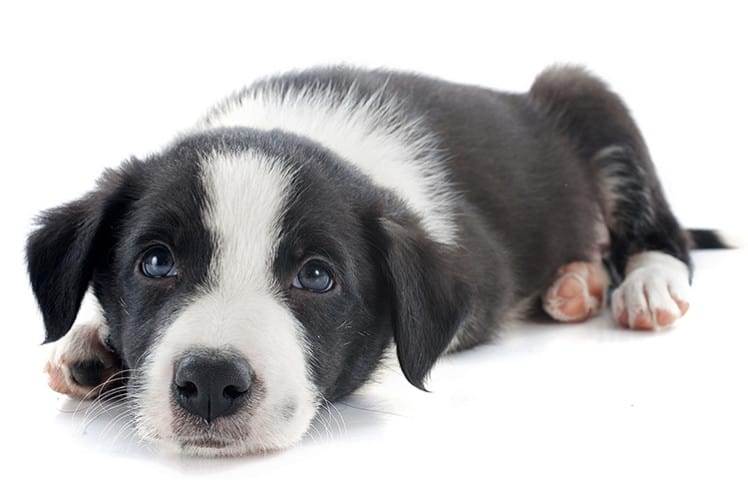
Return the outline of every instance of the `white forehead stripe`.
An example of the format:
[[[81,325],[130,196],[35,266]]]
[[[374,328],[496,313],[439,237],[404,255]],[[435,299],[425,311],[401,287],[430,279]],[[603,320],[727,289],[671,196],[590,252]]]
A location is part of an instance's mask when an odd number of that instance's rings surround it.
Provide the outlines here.
[[[394,97],[385,97],[383,88],[376,94],[362,100],[355,84],[346,91],[338,91],[329,86],[315,85],[309,88],[279,92],[266,85],[251,89],[231,99],[206,118],[199,128],[239,126],[265,130],[279,129],[309,138],[321,144],[361,170],[378,186],[393,191],[420,217],[424,228],[431,238],[440,243],[451,244],[455,242],[456,229],[453,210],[454,197],[442,165],[442,154],[434,138],[417,118],[405,116],[400,100]]]
[[[203,162],[202,177],[208,200],[207,210],[204,215],[204,222],[217,241],[209,279],[210,284],[221,291],[229,293],[252,286],[263,289],[275,284],[271,272],[271,262],[275,256],[290,187],[293,175],[280,162],[269,160],[259,153],[247,151],[235,154],[217,153],[210,154]]]
[[[316,390],[309,378],[309,350],[301,327],[282,299],[281,290],[272,272],[272,263],[277,254],[282,227],[294,173],[281,163],[254,150],[232,154],[223,152],[210,155],[204,160],[202,174],[208,203],[204,218],[206,225],[216,240],[209,279],[210,291],[183,312],[187,332],[201,332],[200,340],[203,345],[219,348],[223,345],[231,346],[248,359],[253,369],[265,382],[265,397],[252,416],[250,431],[254,432],[254,450],[288,445],[302,437],[317,409]],[[290,400],[296,405],[296,412],[292,419],[278,420],[278,409]]]

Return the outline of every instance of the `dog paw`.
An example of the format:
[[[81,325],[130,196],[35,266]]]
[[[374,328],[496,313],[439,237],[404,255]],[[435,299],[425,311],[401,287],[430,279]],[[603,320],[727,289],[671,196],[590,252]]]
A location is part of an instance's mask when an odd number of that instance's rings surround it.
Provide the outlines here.
[[[600,311],[605,304],[605,293],[609,280],[607,274],[600,264],[585,262],[573,262],[562,267],[558,270],[556,279],[543,297],[543,308],[553,319],[564,322],[580,322],[586,320]]]
[[[654,330],[669,326],[686,313],[689,307],[689,271],[685,264],[671,256],[658,252],[645,252],[632,257],[627,268],[627,273],[623,282],[613,294],[611,303],[614,316],[620,325],[633,329]]]
[[[102,321],[76,325],[62,338],[53,345],[50,357],[45,366],[45,372],[49,375],[48,384],[54,391],[74,397],[87,399],[95,397],[119,384],[122,380],[117,374],[121,368],[121,363],[117,355],[108,348],[104,339],[108,334],[108,329]]]

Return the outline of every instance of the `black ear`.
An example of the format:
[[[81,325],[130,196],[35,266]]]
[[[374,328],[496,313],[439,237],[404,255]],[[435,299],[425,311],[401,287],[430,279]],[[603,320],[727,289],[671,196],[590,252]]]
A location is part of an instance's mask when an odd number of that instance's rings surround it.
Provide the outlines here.
[[[68,332],[76,317],[84,295],[90,284],[96,265],[107,257],[113,240],[112,218],[122,215],[126,201],[124,175],[119,172],[107,171],[99,182],[97,189],[80,199],[42,213],[38,219],[38,228],[29,235],[26,250],[28,271],[32,288],[43,316],[46,330],[45,343],[57,340]]]
[[[445,257],[443,249],[448,248],[429,239],[420,227],[409,222],[398,222],[382,218],[381,223],[386,241],[384,250],[387,281],[393,309],[393,328],[398,357],[402,370],[410,383],[423,390],[425,378],[437,359],[447,348],[455,334],[463,315],[466,296],[466,288],[454,266],[450,265]]]

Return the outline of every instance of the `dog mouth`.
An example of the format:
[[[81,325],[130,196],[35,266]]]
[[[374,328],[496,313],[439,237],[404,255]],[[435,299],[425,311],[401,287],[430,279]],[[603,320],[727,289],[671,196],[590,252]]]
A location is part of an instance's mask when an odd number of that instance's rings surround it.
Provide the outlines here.
[[[204,449],[221,450],[225,449],[237,443],[237,441],[233,440],[211,437],[194,437],[190,438],[186,438],[178,440],[183,449],[198,448]]]
[[[243,454],[245,450],[242,446],[245,440],[241,439],[209,435],[200,436],[178,437],[173,439],[173,445],[178,446],[178,450],[183,454],[208,457],[233,456],[239,454]]]
[[[184,453],[202,456],[219,456],[242,450],[242,446],[251,438],[245,426],[239,425],[239,419],[233,418],[220,418],[212,423],[194,420],[185,422],[183,417],[183,421],[170,436],[169,443],[178,447]]]

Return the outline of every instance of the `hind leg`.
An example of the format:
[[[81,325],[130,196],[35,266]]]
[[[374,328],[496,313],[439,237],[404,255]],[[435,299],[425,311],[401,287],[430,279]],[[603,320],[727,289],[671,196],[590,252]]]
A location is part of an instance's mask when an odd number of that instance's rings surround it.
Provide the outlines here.
[[[622,326],[633,329],[656,330],[671,325],[688,311],[691,270],[687,237],[669,208],[645,150],[641,151],[628,147],[613,147],[602,150],[596,159],[601,169],[605,194],[607,198],[611,235],[611,262],[624,279],[612,295],[611,305],[615,319]]]
[[[643,138],[623,102],[601,81],[579,68],[552,68],[540,75],[531,89],[531,96],[552,114],[558,127],[576,146],[580,155],[595,175],[606,225],[610,235],[610,252],[608,258],[614,277],[623,277],[612,298],[613,312],[619,324],[631,328],[652,330],[671,324],[687,312],[691,267],[687,237],[669,208]]]

